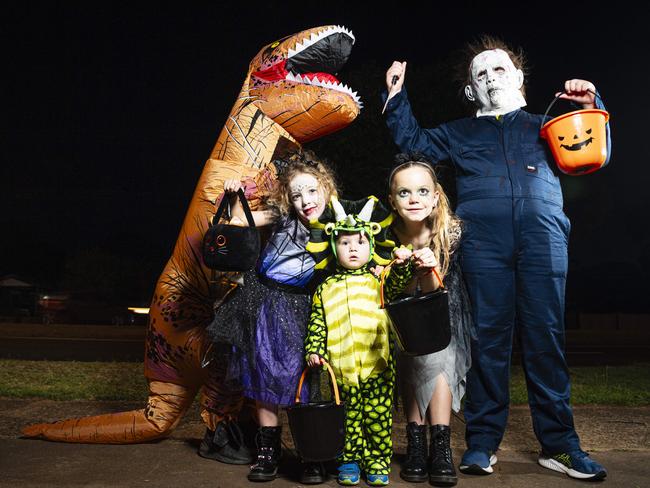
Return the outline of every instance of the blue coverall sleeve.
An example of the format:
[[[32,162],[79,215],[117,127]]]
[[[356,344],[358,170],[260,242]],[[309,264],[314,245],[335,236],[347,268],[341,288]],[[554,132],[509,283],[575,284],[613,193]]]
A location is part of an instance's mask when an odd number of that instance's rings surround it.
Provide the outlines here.
[[[603,166],[603,167],[607,165],[611,158],[611,153],[612,149],[611,138],[610,125],[609,120],[606,125],[607,149],[607,158]],[[596,109],[606,110],[606,108],[598,92],[597,91],[596,102]]]
[[[430,158],[435,163],[450,158],[450,145],[448,133],[444,125],[429,129],[422,129],[413,115],[406,91],[403,86],[400,92],[390,99],[386,109],[386,122],[394,141],[402,152],[419,152]],[[385,102],[387,95],[384,91],[382,97]]]

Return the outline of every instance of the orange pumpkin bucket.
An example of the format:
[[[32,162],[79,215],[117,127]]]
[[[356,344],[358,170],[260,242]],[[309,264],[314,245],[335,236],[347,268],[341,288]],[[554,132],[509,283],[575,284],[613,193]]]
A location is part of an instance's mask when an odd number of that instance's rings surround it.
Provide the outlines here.
[[[540,136],[546,139],[559,169],[564,173],[570,175],[583,175],[591,173],[601,168],[607,159],[608,154],[607,145],[606,123],[609,119],[609,113],[599,109],[584,109],[570,112],[555,118],[542,125],[540,129]],[[562,94],[560,94],[551,103],[543,116],[545,121],[549,111]]]

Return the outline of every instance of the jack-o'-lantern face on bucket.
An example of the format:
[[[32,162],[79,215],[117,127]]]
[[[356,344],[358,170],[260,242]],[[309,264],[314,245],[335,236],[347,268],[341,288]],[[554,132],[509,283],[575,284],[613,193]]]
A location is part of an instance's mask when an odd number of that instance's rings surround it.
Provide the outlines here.
[[[593,142],[594,138],[592,136],[591,138],[592,128],[585,130],[586,138],[581,141],[577,141],[580,137],[578,134],[574,134],[572,139],[565,142],[566,136],[558,136],[558,140],[561,142],[560,147],[566,150],[571,151],[577,151],[581,150],[586,147]],[[569,142],[573,142],[572,144],[568,144]]]
[[[540,136],[548,141],[549,147],[560,170],[565,173],[574,175],[587,174],[601,168],[606,162],[608,155],[606,123],[609,117],[608,113],[599,109],[584,109],[571,112],[557,117],[547,122],[541,129]]]

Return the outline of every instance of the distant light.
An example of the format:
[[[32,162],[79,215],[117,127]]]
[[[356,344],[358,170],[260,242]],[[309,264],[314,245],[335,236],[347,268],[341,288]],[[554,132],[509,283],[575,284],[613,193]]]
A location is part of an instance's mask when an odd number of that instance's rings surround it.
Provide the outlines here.
[[[41,299],[46,300],[50,299],[49,298],[49,296],[47,295],[45,295],[41,297]]]
[[[136,314],[148,314],[150,310],[150,308],[138,307],[128,307],[128,310],[131,311]]]

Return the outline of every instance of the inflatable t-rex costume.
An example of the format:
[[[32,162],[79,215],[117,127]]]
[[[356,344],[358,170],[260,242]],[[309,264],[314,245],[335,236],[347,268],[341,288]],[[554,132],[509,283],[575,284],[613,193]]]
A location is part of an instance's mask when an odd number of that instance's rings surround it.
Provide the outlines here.
[[[358,116],[361,104],[356,94],[333,76],[347,61],[354,41],[352,33],[341,26],[326,26],[306,30],[267,45],[252,60],[240,93],[200,177],[172,255],[158,281],[152,301],[146,343],[145,374],[149,382],[149,397],[145,409],[28,426],[22,431],[25,436],[68,442],[125,444],[142,442],[166,436],[174,429],[200,389],[203,419],[210,430],[214,430],[220,421],[236,419],[243,401],[239,392],[230,390],[224,386],[225,361],[211,351],[205,328],[212,318],[212,306],[216,299],[222,299],[235,287],[222,272],[215,276],[203,265],[200,248],[203,235],[214,212],[215,205],[222,193],[224,180],[230,178],[248,179],[247,196],[255,209],[260,198],[274,182],[275,172],[272,160],[300,147],[301,143],[313,140],[346,127]],[[212,361],[211,367],[201,367]]]

